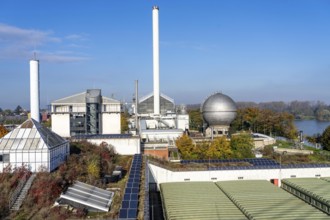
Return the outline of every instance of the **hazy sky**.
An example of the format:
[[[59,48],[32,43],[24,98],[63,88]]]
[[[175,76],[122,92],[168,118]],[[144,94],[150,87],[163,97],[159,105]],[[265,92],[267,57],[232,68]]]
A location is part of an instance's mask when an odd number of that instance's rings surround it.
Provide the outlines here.
[[[10,0],[0,2],[0,71],[1,77],[0,108],[15,108],[18,104],[29,110],[29,61],[35,51],[40,62],[41,108],[52,101],[61,98],[93,88],[101,88],[103,95],[130,102],[134,93],[134,80],[139,80],[140,96],[152,93],[152,5],[159,5],[160,37],[160,74],[161,92],[175,99],[176,104],[190,104],[202,102],[209,94],[219,91],[230,96],[236,101],[248,101],[261,102],[268,101],[319,100],[330,104],[330,0],[209,0],[130,0],[97,0],[93,1],[71,0],[46,1],[42,0]]]

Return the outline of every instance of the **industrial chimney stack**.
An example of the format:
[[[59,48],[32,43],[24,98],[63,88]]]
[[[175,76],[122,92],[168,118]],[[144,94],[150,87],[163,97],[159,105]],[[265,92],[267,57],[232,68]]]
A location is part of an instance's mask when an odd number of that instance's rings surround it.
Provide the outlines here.
[[[159,72],[159,20],[158,16],[159,10],[158,6],[153,6],[152,16],[153,34],[153,81],[154,109],[154,115],[160,115],[160,93]]]
[[[40,122],[40,116],[39,112],[40,106],[39,95],[40,97],[39,88],[39,61],[35,59],[31,60],[30,61],[30,108],[31,118],[37,121],[38,122]]]

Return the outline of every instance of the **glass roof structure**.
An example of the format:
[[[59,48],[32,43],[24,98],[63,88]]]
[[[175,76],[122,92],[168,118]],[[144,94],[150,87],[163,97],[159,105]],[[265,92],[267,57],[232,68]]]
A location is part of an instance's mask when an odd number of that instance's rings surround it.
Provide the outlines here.
[[[0,152],[8,152],[13,150],[18,151],[29,151],[33,150],[35,151],[47,149],[51,149],[60,145],[67,143],[68,141],[64,139],[55,133],[44,127],[33,119],[28,119],[18,127],[0,139]]]
[[[73,184],[73,185],[66,190],[66,192],[62,193],[59,199],[60,203],[68,203],[74,206],[76,205],[81,207],[82,206],[86,208],[91,211],[102,211],[106,212],[109,210],[114,194],[114,192],[112,192],[98,188],[94,186],[77,181]]]

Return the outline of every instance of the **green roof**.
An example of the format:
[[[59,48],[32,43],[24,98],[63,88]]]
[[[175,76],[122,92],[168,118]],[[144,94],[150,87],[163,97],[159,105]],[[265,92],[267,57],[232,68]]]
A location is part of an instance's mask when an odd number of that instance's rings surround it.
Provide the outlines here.
[[[282,182],[308,195],[330,206],[330,178],[320,178],[322,179],[314,178],[294,178],[290,179],[286,179]]]
[[[183,182],[179,183],[164,183],[160,184],[161,193],[163,202],[163,207],[168,220],[180,219],[182,220],[187,219],[191,220],[192,219],[196,220],[201,219],[215,220],[222,219],[247,219],[244,215],[223,193],[213,182]]]
[[[250,219],[275,219],[280,220],[297,219],[301,220],[306,219],[329,219],[329,216],[280,188],[265,180],[247,180],[245,181],[229,181],[217,182],[217,184],[220,188]]]

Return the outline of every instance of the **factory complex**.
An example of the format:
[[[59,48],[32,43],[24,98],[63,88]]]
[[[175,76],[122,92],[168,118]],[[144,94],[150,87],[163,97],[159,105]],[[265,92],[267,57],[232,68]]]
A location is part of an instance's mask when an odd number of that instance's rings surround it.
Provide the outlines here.
[[[184,105],[177,106],[173,98],[161,93],[159,78],[159,8],[155,5],[152,10],[153,46],[153,92],[145,96],[139,97],[138,82],[135,83],[135,96],[131,105],[133,111],[129,119],[129,131],[123,134],[121,130],[122,105],[119,100],[103,96],[101,89],[89,89],[52,101],[50,106],[51,120],[51,129],[43,127],[40,122],[40,104],[39,61],[35,59],[30,61],[30,91],[31,117],[19,126],[0,139],[0,173],[8,166],[18,167],[24,164],[32,172],[46,171],[51,172],[59,167],[70,155],[70,141],[86,141],[111,148],[118,154],[133,156],[133,162],[126,175],[128,179],[118,219],[136,219],[141,188],[144,184],[145,208],[151,210],[149,218],[154,220],[153,201],[149,195],[158,193],[163,207],[155,207],[162,210],[164,218],[169,220],[173,219],[328,219],[330,211],[329,199],[327,195],[330,189],[330,165],[322,164],[284,165],[273,160],[264,158],[227,159],[181,160],[171,161],[169,155],[171,151],[177,151],[176,140],[185,134],[189,134],[189,127],[190,118]],[[235,101],[226,94],[217,92],[205,98],[200,108],[203,119],[203,132],[197,141],[209,142],[218,137],[228,137],[230,126],[237,115],[237,107]],[[113,194],[77,182],[61,197],[63,201],[70,200],[74,205],[78,200],[87,201],[92,210],[108,212]],[[194,164],[208,164],[206,169],[175,169],[158,163],[159,159],[185,167]],[[274,138],[261,134],[255,134],[255,145],[261,147],[276,143]],[[327,190],[319,191],[311,186],[315,184]],[[99,193],[102,202],[98,201],[96,193],[91,193],[92,189]],[[141,155],[150,156],[158,159],[149,159]],[[77,197],[82,197],[79,193],[87,194],[83,199]],[[227,165],[231,163],[240,164],[236,166]],[[154,186],[150,192],[148,186]]]

